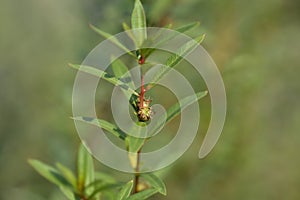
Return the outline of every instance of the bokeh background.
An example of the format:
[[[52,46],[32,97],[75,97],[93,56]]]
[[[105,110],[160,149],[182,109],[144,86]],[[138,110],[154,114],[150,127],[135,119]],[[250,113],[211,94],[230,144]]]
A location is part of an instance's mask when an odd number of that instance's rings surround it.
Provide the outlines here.
[[[228,113],[223,133],[216,147],[210,155],[201,161],[196,157],[209,120],[209,97],[200,102],[202,119],[199,135],[191,147],[182,158],[162,172],[168,191],[168,197],[157,195],[151,199],[194,200],[254,200],[300,200],[300,158],[299,154],[300,140],[300,108],[299,104],[300,94],[300,2],[295,0],[255,0],[251,1],[241,0],[206,1],[202,0],[143,0],[149,25],[157,27],[171,22],[177,27],[193,21],[200,21],[202,25],[190,34],[206,33],[207,37],[203,44],[218,66],[223,76],[228,98]],[[0,199],[21,200],[50,200],[65,199],[57,188],[38,175],[27,163],[27,158],[36,158],[48,163],[60,162],[74,169],[75,158],[79,141],[72,120],[71,100],[73,83],[76,72],[66,66],[68,62],[80,63],[91,49],[104,39],[88,28],[88,23],[92,23],[108,32],[117,33],[121,31],[121,24],[124,20],[129,24],[133,0],[51,0],[28,0],[24,1],[8,0],[1,0],[0,5],[0,191]],[[129,174],[123,174],[108,168],[96,162],[97,168],[122,179],[130,178]],[[102,98],[100,108],[109,106],[109,101]]]

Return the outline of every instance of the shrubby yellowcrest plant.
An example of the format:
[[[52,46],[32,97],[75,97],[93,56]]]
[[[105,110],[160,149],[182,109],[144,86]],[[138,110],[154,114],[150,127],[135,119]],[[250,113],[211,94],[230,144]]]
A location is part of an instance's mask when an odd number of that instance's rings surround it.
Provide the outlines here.
[[[146,199],[155,194],[159,193],[163,195],[167,194],[166,186],[161,178],[153,173],[142,173],[140,170],[140,155],[143,145],[151,138],[136,138],[124,132],[117,126],[109,122],[102,119],[96,119],[83,116],[77,116],[72,119],[100,127],[109,133],[117,137],[124,142],[128,154],[128,158],[135,172],[134,178],[125,182],[120,182],[108,174],[95,171],[92,156],[81,143],[78,153],[77,160],[77,172],[75,173],[60,163],[57,163],[54,168],[37,160],[29,160],[29,162],[37,172],[51,182],[58,186],[69,200],[98,200],[102,199],[123,200],[141,200]],[[177,54],[174,54],[167,59],[165,64],[167,67],[157,73],[151,83],[146,85],[144,83],[144,77],[141,72],[141,86],[139,90],[134,90],[133,83],[123,81],[122,76],[128,72],[128,67],[119,59],[115,59],[112,65],[113,75],[106,72],[89,66],[70,64],[70,67],[80,71],[103,79],[116,86],[120,86],[128,100],[129,104],[133,107],[136,118],[136,124],[144,127],[155,113],[151,107],[151,98],[146,96],[147,91],[152,90],[161,78],[172,68],[182,61],[184,56],[191,52],[195,47],[203,41],[205,35],[201,35],[194,39],[196,43],[186,43]],[[123,27],[133,41],[136,47],[136,52],[129,51],[126,47],[110,34],[103,31],[92,25],[89,26],[97,33],[106,38],[122,49],[126,51],[128,55],[134,58],[141,68],[147,63],[147,59],[156,49],[145,49],[141,48],[143,43],[147,42],[146,19],[143,7],[140,0],[135,0],[134,7],[131,19],[131,27],[123,22]],[[196,93],[196,99],[188,96],[180,100],[167,110],[166,124],[177,116],[184,108],[205,96],[207,91]],[[176,29],[175,30],[181,33],[187,32],[200,24],[195,22]]]

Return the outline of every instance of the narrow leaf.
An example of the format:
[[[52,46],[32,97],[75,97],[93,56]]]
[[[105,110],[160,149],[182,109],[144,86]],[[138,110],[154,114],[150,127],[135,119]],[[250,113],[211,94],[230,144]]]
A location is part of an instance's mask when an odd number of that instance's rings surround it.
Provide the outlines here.
[[[95,177],[97,180],[101,180],[107,183],[115,183],[116,181],[114,177],[113,177],[109,174],[101,172],[95,172]]]
[[[124,22],[122,24],[124,31],[126,31],[126,32],[129,37],[130,38],[131,38],[135,45],[136,46],[137,46],[137,42],[135,37],[133,33],[131,27],[130,29],[129,25]]]
[[[158,192],[158,189],[154,188],[149,188],[151,189],[144,190],[135,194],[131,195],[127,200],[144,200],[150,197]]]
[[[79,192],[80,192],[84,191],[85,187],[94,181],[94,172],[93,159],[92,157],[83,144],[81,144],[79,148],[77,162],[78,181],[77,184]]]
[[[133,136],[129,136],[127,137],[126,138],[126,142],[128,149],[129,152],[135,153],[143,146],[145,142],[145,138],[138,138]]]
[[[141,0],[135,0],[134,8],[132,14],[131,18],[131,22],[132,30],[137,42],[139,48],[143,43],[146,38],[147,38],[146,23],[146,18],[145,14],[144,9],[140,1]]]
[[[121,187],[121,186],[125,184],[123,183],[117,183],[113,184],[106,184],[99,187],[95,189],[93,193],[88,197],[88,199],[92,199],[93,198],[98,194],[101,192],[105,191],[106,190],[110,190]]]
[[[129,135],[128,136],[125,141],[126,143],[127,148],[129,152],[135,153],[139,151],[143,145],[145,141],[145,136],[143,135],[144,136],[140,135],[143,133],[141,131],[143,126],[146,126],[146,123],[142,122],[137,122],[137,126],[133,126],[130,130],[130,132],[135,134],[135,136]]]
[[[99,200],[114,200],[118,197],[115,196],[117,196],[116,191],[112,190],[106,190],[104,191],[103,191],[99,194],[101,198],[102,199],[96,199]]]
[[[169,34],[168,35],[164,34],[164,37],[164,38],[157,42],[156,41],[156,46],[158,46],[165,43],[166,42],[170,40],[179,35],[177,32],[182,33],[184,33],[198,26],[199,26],[200,23],[198,22],[195,22],[188,24],[175,29],[174,28],[174,32],[172,32]],[[157,33],[156,37],[155,35],[153,39],[155,41],[164,31],[160,31],[162,32]],[[167,26],[166,28],[168,28]]]
[[[131,88],[135,88],[131,75],[127,67],[120,59],[116,59],[112,58],[112,62],[113,61],[111,65],[112,67],[112,69],[116,78],[122,81],[127,84]],[[129,98],[130,100],[131,94],[127,92],[125,94],[128,100]]]
[[[151,187],[158,189],[158,192],[164,195],[166,195],[167,194],[166,187],[164,183],[161,179],[161,178],[152,173],[143,173],[145,174],[141,174],[141,175],[147,182]]]
[[[200,23],[198,22],[194,22],[189,24],[188,24],[175,29],[175,31],[177,31],[181,33],[187,32],[188,31],[200,25]]]
[[[139,96],[133,95],[132,94],[129,100],[130,105],[131,105],[136,113],[137,113],[139,109],[138,104],[138,102]]]
[[[207,95],[207,91],[202,92],[196,93],[196,95],[192,95],[184,98],[180,100],[169,108],[166,113],[167,114],[166,118],[166,122],[164,124],[164,117],[166,116],[161,116],[161,118],[151,131],[151,135],[155,134],[155,132],[159,130],[163,125],[168,123],[169,122],[181,113],[182,111],[183,110],[193,103],[197,101]]]
[[[128,83],[128,85],[130,85],[133,89],[133,84],[132,80],[130,76],[131,75],[127,73],[129,71],[126,65],[119,59],[111,58],[112,62],[112,69],[116,78],[119,79],[121,79],[122,77],[123,82]],[[128,76],[123,77],[125,74]]]
[[[116,181],[116,179],[109,174],[101,172],[95,172],[95,178],[98,180],[103,180],[104,182],[111,183],[115,183]]]
[[[88,117],[74,117],[71,119],[87,123],[101,128],[111,133],[117,137],[118,137],[123,140],[127,137],[126,133],[125,133],[115,125],[110,123],[110,122],[105,121],[105,120]]]
[[[201,35],[201,36],[196,38],[195,41],[191,41],[182,46],[178,54],[176,54],[167,59],[166,65],[172,68],[173,67],[179,63],[180,61],[184,59],[184,55],[185,56],[194,50],[204,39],[205,35]]]
[[[95,172],[93,158],[90,153],[86,150],[87,156],[88,157],[87,164],[87,176],[85,184],[85,193],[88,195],[92,193],[94,191],[94,187],[86,188],[89,185],[93,182],[95,181]]]
[[[141,136],[141,128],[147,124],[143,122],[137,122],[137,126],[133,126],[130,131],[131,133],[135,133],[136,135],[136,137],[131,135],[128,135],[128,136],[125,140],[126,147],[128,152],[128,157],[131,165],[133,169],[136,169],[137,167],[138,151],[140,151],[146,140],[147,139],[143,136]],[[139,137],[140,136],[142,137]]]
[[[128,158],[130,162],[131,166],[133,169],[137,169],[137,165],[138,153],[134,152],[128,152]]]
[[[175,66],[183,60],[185,56],[192,52],[203,40],[205,36],[206,35],[202,35],[185,44],[180,48],[179,52],[174,55],[173,55],[167,59],[166,65],[162,66],[161,70],[158,71],[156,75],[154,75],[154,77],[150,84],[152,87],[165,75]]]
[[[117,46],[124,50],[127,53],[135,58],[136,58],[135,54],[134,54],[126,47],[122,44],[121,45],[120,41],[110,34],[103,31],[99,29],[91,24],[88,26],[90,26],[92,30],[93,30],[97,33],[104,37],[104,38],[108,39]]]
[[[122,89],[127,93],[131,95],[132,93],[138,96],[138,93],[131,88],[130,88],[128,84],[127,84],[121,80],[109,74],[104,71],[100,70],[90,66],[82,65],[69,64],[69,66],[75,69],[89,74],[94,76],[99,77],[115,85],[115,86],[119,86]]]
[[[77,181],[75,176],[73,172],[68,168],[60,163],[57,163],[56,166],[59,171],[60,171],[63,176],[73,187],[76,192],[76,183]]]
[[[100,172],[95,172],[95,180],[85,187],[85,189],[92,187],[96,188],[100,185],[101,186],[109,184],[116,183],[116,180],[110,175],[106,173]]]
[[[28,162],[38,173],[49,181],[60,187],[72,188],[71,182],[70,184],[55,168],[54,168],[39,161],[30,159]]]
[[[69,188],[61,187],[60,188],[61,192],[70,200],[78,200],[78,198],[76,198],[74,192],[72,192]]]
[[[179,35],[177,32],[184,33],[198,26],[199,26],[200,23],[198,22],[194,22],[189,24],[188,24],[181,27],[175,29],[176,32],[171,32],[171,34],[165,35],[163,39],[161,39],[154,44],[154,47],[158,47],[164,44],[169,41],[175,37]],[[145,53],[144,51],[145,57],[146,58],[148,57],[157,49],[153,48],[149,48],[151,49],[146,49]],[[154,41],[156,41],[159,36],[165,31],[163,30],[161,31],[160,31],[152,38],[150,38]],[[165,28],[170,28],[171,25],[167,25],[170,26]]]
[[[130,195],[131,191],[133,187],[133,182],[132,180],[130,181],[123,186],[118,194],[118,195],[116,199],[117,200],[126,200]]]

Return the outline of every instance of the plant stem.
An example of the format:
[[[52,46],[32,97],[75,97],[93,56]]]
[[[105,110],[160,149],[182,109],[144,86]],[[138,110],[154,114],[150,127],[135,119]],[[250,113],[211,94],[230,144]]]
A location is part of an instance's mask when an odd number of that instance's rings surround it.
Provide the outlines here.
[[[88,198],[82,195],[80,198],[80,200],[88,200]]]
[[[142,109],[144,106],[144,95],[146,91],[144,87],[144,78],[143,71],[141,65],[143,65],[145,61],[144,56],[140,54],[139,53],[140,57],[138,57],[140,66],[141,80],[141,90],[139,96],[139,109]],[[137,152],[136,165],[134,177],[134,185],[133,194],[140,192],[138,190],[138,189],[140,174],[140,155],[142,148],[142,146]]]
[[[140,99],[140,108],[143,108],[144,106],[144,96],[145,92],[144,85],[144,77],[145,76],[141,75],[141,84]]]
[[[137,159],[135,171],[134,180],[134,187],[133,194],[138,193],[138,189],[140,174],[140,157],[141,149],[142,149],[141,147],[137,153]]]

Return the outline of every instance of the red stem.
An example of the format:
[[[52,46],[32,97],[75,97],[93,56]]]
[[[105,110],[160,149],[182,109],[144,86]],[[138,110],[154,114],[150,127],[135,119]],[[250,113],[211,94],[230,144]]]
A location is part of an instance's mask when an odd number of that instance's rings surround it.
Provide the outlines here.
[[[140,106],[138,107],[143,108],[144,106],[144,102],[143,104],[144,98],[144,94],[146,90],[144,88],[144,77],[142,74],[141,79],[141,85],[140,100]]]

